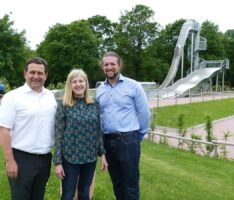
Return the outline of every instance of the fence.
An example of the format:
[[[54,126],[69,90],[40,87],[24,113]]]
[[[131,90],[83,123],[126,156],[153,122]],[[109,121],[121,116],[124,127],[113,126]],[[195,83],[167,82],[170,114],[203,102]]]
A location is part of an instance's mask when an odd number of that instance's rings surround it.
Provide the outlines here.
[[[172,90],[165,90],[164,92],[166,91],[166,94],[168,94],[165,98],[161,98],[160,99],[159,94],[161,90],[157,89],[144,89],[148,100],[150,102],[156,102],[157,107],[158,107],[164,104],[163,102],[165,102],[169,101],[176,105],[176,104],[180,104],[180,101],[185,99],[188,101],[185,103],[190,103],[200,101],[214,100],[234,97],[234,92],[230,90],[229,91],[217,92],[207,92],[201,91],[200,93],[191,91],[186,95],[184,97],[180,97],[176,95],[176,92]],[[55,97],[59,99],[62,98],[63,92],[63,90],[52,90],[52,91],[55,95]],[[90,95],[94,97],[96,93],[96,89],[94,88],[90,89],[89,90]],[[169,94],[173,94],[173,97],[169,96],[170,95]]]
[[[163,137],[164,139],[167,138],[172,138],[177,140],[178,142],[182,140],[188,142],[192,145],[195,146],[196,144],[201,144],[210,145],[214,146],[214,150],[213,155],[215,157],[219,157],[219,149],[221,145],[228,146],[234,146],[234,143],[224,141],[212,140],[212,142],[211,142],[200,140],[189,138],[182,137],[174,135],[167,134],[163,133],[158,133],[153,131],[149,131],[151,132],[148,135],[148,139],[149,139],[154,142],[157,142],[157,140],[155,136]],[[205,154],[205,151],[200,149],[200,151],[198,152]],[[234,159],[234,157],[230,157],[230,159]],[[188,145],[187,148],[188,150]],[[200,146],[202,145],[198,145]]]
[[[157,97],[158,91],[159,90],[145,90],[149,103],[151,107],[159,107],[169,105],[173,105],[190,103],[199,102],[209,101],[216,100],[220,100],[230,98],[234,98],[234,92],[231,90],[221,92],[211,91],[213,92],[208,92],[200,91],[199,93],[197,92],[192,92],[190,91],[185,95],[183,97],[175,95],[175,97],[159,98]]]

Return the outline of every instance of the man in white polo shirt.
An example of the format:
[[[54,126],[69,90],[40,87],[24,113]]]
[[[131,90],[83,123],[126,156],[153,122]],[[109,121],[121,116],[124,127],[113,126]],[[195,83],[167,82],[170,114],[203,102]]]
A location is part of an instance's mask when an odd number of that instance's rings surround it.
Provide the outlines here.
[[[54,118],[56,110],[56,102],[54,96],[48,89],[44,88],[44,84],[48,74],[48,68],[47,63],[44,59],[37,57],[27,60],[24,72],[24,76],[26,81],[24,85],[5,94],[2,100],[0,108],[0,140],[5,158],[6,166],[6,170],[11,190],[12,200],[43,200],[45,191],[46,184],[50,175],[51,157],[51,148],[53,143],[54,123]]]

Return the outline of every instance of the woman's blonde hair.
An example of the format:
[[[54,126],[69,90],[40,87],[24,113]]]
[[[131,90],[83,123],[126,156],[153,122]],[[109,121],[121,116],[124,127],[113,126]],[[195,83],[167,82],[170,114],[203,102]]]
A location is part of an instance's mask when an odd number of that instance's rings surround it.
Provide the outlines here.
[[[74,105],[76,102],[76,98],[72,90],[71,83],[72,80],[78,76],[82,77],[85,81],[86,82],[86,86],[84,95],[84,99],[87,104],[93,103],[93,99],[89,96],[89,84],[87,74],[81,69],[73,69],[68,75],[66,82],[66,83],[64,91],[63,101],[63,105],[68,106],[74,106]]]

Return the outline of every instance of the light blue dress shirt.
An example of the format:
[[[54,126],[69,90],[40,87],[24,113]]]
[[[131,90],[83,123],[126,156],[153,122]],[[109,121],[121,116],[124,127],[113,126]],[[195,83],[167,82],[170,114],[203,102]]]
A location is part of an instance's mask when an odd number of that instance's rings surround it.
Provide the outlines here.
[[[101,123],[103,132],[105,134],[117,132],[122,132],[139,131],[139,138],[141,141],[149,129],[150,118],[151,114],[149,108],[147,100],[146,95],[141,85],[136,81],[126,77],[120,74],[118,82],[113,86],[109,84],[107,80],[101,85],[97,88],[96,97],[99,102],[100,108]]]

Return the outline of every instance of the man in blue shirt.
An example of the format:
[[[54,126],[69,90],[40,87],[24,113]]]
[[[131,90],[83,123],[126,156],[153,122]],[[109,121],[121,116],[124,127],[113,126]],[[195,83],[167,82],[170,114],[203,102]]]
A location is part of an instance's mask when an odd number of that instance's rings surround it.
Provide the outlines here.
[[[150,112],[145,92],[139,83],[132,79],[123,76],[120,72],[123,64],[120,56],[114,52],[107,52],[102,59],[102,68],[105,75],[106,79],[97,89],[96,97],[100,105],[100,113],[102,128],[104,135],[104,144],[106,151],[106,156],[108,164],[108,169],[113,185],[114,192],[117,200],[139,200],[140,196],[139,191],[139,181],[140,177],[139,170],[140,148],[140,143],[147,132],[149,128],[150,116]]]

